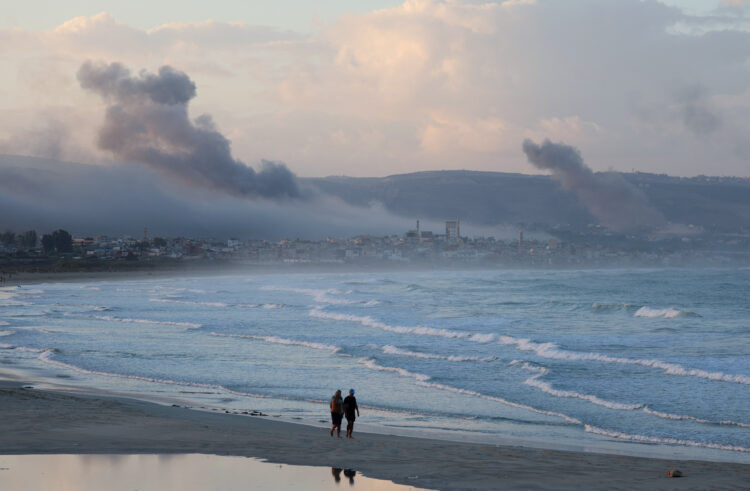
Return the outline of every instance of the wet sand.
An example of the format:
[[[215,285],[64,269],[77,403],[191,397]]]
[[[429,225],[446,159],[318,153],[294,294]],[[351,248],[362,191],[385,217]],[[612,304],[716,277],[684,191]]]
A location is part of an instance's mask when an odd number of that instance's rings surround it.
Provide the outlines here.
[[[158,454],[195,453],[255,457],[278,463],[355,469],[370,477],[433,489],[750,489],[750,465],[730,463],[663,460],[612,455],[465,443],[374,434],[355,433],[355,440],[331,438],[327,429],[276,421],[264,417],[207,412],[114,397],[23,388],[24,381],[0,379],[0,454]],[[669,469],[679,469],[684,475],[679,478],[666,477]]]

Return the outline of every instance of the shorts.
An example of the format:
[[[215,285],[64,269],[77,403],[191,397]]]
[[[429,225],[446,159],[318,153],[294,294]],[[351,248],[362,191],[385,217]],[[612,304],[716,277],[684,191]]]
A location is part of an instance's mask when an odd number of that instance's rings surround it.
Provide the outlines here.
[[[341,413],[331,412],[331,417],[333,425],[340,425],[342,422],[342,415]]]
[[[354,422],[356,418],[355,417],[355,413],[345,413],[345,416],[348,422]]]

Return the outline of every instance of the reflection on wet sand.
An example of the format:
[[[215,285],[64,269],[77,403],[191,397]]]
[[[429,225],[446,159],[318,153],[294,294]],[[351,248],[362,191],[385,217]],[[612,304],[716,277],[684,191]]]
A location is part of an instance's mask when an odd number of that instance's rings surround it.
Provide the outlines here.
[[[356,471],[352,469],[343,469],[344,476],[346,476],[349,480],[349,484],[354,487],[354,478],[356,475]],[[342,469],[338,468],[332,467],[331,471],[335,482],[338,483],[341,481],[341,477]]]
[[[137,489],[141,491],[170,489],[191,490],[219,489],[226,490],[239,490],[256,489],[329,491],[339,489],[342,471],[350,486],[357,484],[356,488],[389,491],[417,489],[359,475],[352,469],[331,468],[333,483],[324,468],[305,466],[279,465],[244,457],[191,454],[174,454],[144,455],[120,454],[116,455],[0,455],[0,489],[30,489],[68,491],[81,491],[106,489],[114,491]]]

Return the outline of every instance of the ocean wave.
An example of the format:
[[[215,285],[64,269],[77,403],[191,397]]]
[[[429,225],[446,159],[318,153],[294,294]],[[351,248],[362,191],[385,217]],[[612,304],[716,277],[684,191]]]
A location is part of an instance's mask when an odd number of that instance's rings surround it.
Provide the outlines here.
[[[596,313],[603,313],[621,311],[633,311],[638,309],[642,307],[641,305],[625,303],[593,303],[590,308]]]
[[[154,290],[166,291],[179,293],[181,292],[199,294],[208,294],[212,292],[206,290],[175,287],[163,286],[164,285],[159,285],[154,288]]]
[[[376,306],[381,304],[381,302],[377,300],[369,300],[363,302],[362,305],[368,307]]]
[[[709,420],[686,415],[682,415],[662,412],[654,410],[645,405],[642,409],[642,411],[648,414],[656,416],[664,419],[675,420],[680,420],[691,421],[703,424],[736,426],[746,428],[750,428],[750,424],[728,420]]]
[[[309,315],[314,318],[353,322],[359,323],[365,326],[380,329],[386,331],[405,334],[410,334],[434,336],[457,339],[464,339],[475,342],[484,343],[489,342],[495,339],[495,335],[490,333],[472,333],[464,331],[456,331],[444,329],[438,329],[425,326],[417,326],[413,327],[389,325],[375,320],[369,316],[359,316],[351,314],[346,314],[327,312],[318,307],[310,310]]]
[[[10,325],[10,323],[6,321],[0,320],[0,326],[6,326]]]
[[[301,341],[273,336],[242,335],[238,334],[229,334],[210,332],[211,336],[221,337],[240,338],[258,340],[278,344],[287,345],[302,346],[314,349],[331,351],[333,354],[338,352],[343,348],[336,346],[313,342]]]
[[[594,361],[606,363],[615,363],[629,365],[636,365],[659,369],[665,373],[671,375],[694,377],[717,381],[728,382],[750,385],[750,375],[729,374],[721,372],[712,372],[700,369],[687,368],[679,364],[666,362],[654,359],[636,359],[617,357],[595,353],[586,353],[562,350],[555,343],[537,343],[525,338],[516,338],[502,334],[498,339],[501,344],[514,346],[521,351],[531,351],[544,358],[572,361]]]
[[[16,333],[16,331],[10,330],[0,330],[0,337],[3,337],[12,335]],[[2,325],[1,323],[0,325]]]
[[[687,310],[683,310],[672,308],[673,307],[662,309],[656,309],[645,306],[643,306],[634,313],[634,317],[657,318],[665,318],[670,319],[680,317],[700,317],[697,313]]]
[[[750,452],[750,448],[734,445],[723,444],[708,442],[703,442],[665,437],[654,437],[645,435],[631,434],[604,429],[586,424],[584,428],[586,432],[618,439],[645,443],[677,445],[740,452]]]
[[[509,364],[514,365],[518,365],[525,370],[534,372],[536,374],[522,382],[526,385],[537,388],[550,395],[563,398],[574,398],[584,400],[596,405],[602,406],[613,410],[634,411],[639,410],[647,414],[658,417],[663,419],[691,421],[703,424],[716,425],[728,425],[742,427],[750,427],[750,424],[728,420],[717,421],[704,419],[691,416],[660,412],[651,409],[644,403],[636,403],[628,404],[602,399],[596,396],[588,394],[584,394],[573,391],[555,389],[551,384],[540,380],[540,378],[546,375],[550,372],[547,368],[535,366],[518,360],[514,360]]]
[[[121,374],[87,369],[54,359],[53,355],[59,351],[51,347],[46,349],[40,350],[39,360],[45,363],[62,368],[89,375],[135,380],[154,383],[191,387],[196,387],[225,392],[234,395],[257,398],[272,398],[272,396],[236,391],[221,385],[200,383],[196,382],[180,381],[135,375]]]
[[[66,313],[65,316],[74,317],[79,317],[115,322],[153,325],[166,325],[182,327],[190,329],[200,329],[203,325],[198,323],[171,321],[165,321],[145,319],[140,319],[126,318],[111,316],[87,315]]]
[[[345,294],[348,293],[337,289],[316,289],[294,288],[271,286],[263,286],[261,290],[271,291],[290,292],[304,294],[312,297],[316,303],[322,303],[340,305],[348,305],[357,303],[357,301],[346,299],[334,298],[329,295]]]
[[[602,406],[610,409],[631,411],[642,408],[644,404],[626,404],[602,399],[594,395],[580,393],[573,391],[555,389],[550,383],[541,380],[539,379],[549,373],[548,369],[541,367],[533,366],[523,362],[520,366],[525,370],[534,372],[536,374],[523,381],[523,384],[532,387],[538,388],[543,392],[556,397],[565,398],[574,398],[584,400],[596,405]]]
[[[406,356],[424,359],[437,359],[455,362],[483,362],[492,361],[498,358],[493,356],[489,357],[473,357],[471,356],[441,355],[429,353],[416,352],[405,350],[403,350],[391,345],[386,345],[381,348],[384,353],[394,355]]]
[[[188,305],[206,306],[223,308],[228,307],[228,304],[220,302],[210,302],[190,301],[173,299],[163,298],[150,298],[149,301],[151,302],[166,303]]]
[[[380,365],[372,359],[361,359],[357,362],[373,370],[396,373],[401,376],[412,378],[416,381],[416,384],[424,387],[447,391],[463,395],[466,395],[500,403],[508,406],[533,412],[544,415],[563,419],[569,423],[576,425],[584,425],[581,421],[575,418],[559,412],[544,410],[523,404],[510,401],[499,397],[483,394],[472,390],[454,387],[434,382],[430,382],[431,377],[425,374],[412,372],[398,367],[393,367]]]

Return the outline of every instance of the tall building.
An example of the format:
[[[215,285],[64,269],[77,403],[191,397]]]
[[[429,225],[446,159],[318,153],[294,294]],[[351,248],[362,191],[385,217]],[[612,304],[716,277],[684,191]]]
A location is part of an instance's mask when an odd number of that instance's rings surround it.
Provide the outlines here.
[[[446,242],[450,242],[455,243],[459,241],[460,237],[460,223],[459,219],[454,221],[446,221],[445,224],[446,225],[445,234]]]

